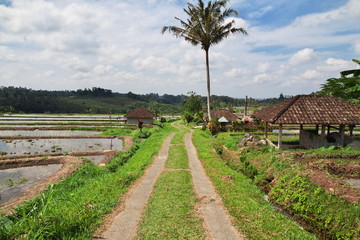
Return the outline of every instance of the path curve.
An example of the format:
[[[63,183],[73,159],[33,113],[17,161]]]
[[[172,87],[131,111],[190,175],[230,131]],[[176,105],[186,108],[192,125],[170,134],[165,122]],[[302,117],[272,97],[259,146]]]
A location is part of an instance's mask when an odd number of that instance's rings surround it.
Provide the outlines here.
[[[233,226],[225,209],[222,204],[221,199],[216,193],[215,189],[206,174],[199,159],[198,158],[196,149],[192,141],[192,136],[193,130],[185,135],[185,143],[188,154],[189,161],[192,174],[194,188],[196,193],[201,200],[199,210],[204,220],[205,228],[206,229],[210,239],[217,240],[237,240],[244,239],[243,237]]]

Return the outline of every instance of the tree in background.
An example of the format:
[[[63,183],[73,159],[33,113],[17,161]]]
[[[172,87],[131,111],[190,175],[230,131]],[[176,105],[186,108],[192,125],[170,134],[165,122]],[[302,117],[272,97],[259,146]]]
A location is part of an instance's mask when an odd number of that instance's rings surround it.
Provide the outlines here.
[[[326,83],[321,85],[321,91],[318,92],[319,94],[330,95],[341,98],[350,102],[360,105],[360,69],[356,69],[352,70],[341,71],[341,78],[331,78],[326,80]],[[360,61],[355,59],[352,60],[360,65]]]
[[[229,17],[238,15],[238,12],[231,8],[226,8],[228,1],[226,0],[209,1],[206,6],[202,0],[198,0],[197,4],[187,3],[187,8],[183,10],[188,16],[186,22],[176,17],[174,18],[180,22],[181,27],[171,26],[164,26],[162,30],[162,34],[168,30],[174,34],[177,37],[183,38],[194,46],[201,45],[201,48],[205,51],[206,63],[207,87],[207,109],[209,116],[209,120],[211,120],[210,111],[210,81],[209,58],[209,47],[220,42],[231,34],[239,33],[248,34],[243,28],[234,28],[235,21],[224,21]]]
[[[185,103],[183,107],[183,117],[188,123],[192,121],[201,122],[203,119],[203,114],[202,110],[203,108],[201,100],[201,96],[198,95],[194,92],[192,91],[187,94],[191,95],[187,98]]]

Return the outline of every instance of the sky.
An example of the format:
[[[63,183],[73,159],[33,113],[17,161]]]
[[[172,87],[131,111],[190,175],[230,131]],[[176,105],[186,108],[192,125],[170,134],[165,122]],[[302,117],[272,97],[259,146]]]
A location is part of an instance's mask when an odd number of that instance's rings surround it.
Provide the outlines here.
[[[186,19],[184,9],[188,1],[174,0],[0,0],[0,86],[26,87],[36,90],[73,90],[96,87],[110,89],[114,92],[144,94],[151,93],[179,95],[193,91],[204,97],[207,93],[206,86],[205,53],[200,46],[193,46],[189,43],[168,33],[161,34],[162,26],[179,25],[175,17]],[[278,97],[281,93],[286,95],[309,94],[319,90],[327,79],[339,77],[340,71],[359,68],[351,59],[360,59],[360,0],[293,0],[230,0],[228,6],[238,11],[239,15],[231,18],[237,27],[243,27],[249,35],[238,34],[232,35],[210,48],[211,94],[242,98],[246,96],[257,98]]]

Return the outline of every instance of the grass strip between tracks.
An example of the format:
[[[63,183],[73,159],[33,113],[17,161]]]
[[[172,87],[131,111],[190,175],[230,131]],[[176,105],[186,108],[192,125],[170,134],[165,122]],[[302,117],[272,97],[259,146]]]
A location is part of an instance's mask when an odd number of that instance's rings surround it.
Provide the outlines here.
[[[136,239],[205,239],[205,235],[201,221],[196,212],[196,205],[198,201],[192,187],[191,172],[184,170],[189,167],[187,155],[184,144],[170,146],[169,153],[169,157],[167,161],[167,167],[172,167],[177,169],[173,171],[164,171],[157,182],[153,193],[146,208],[140,228]],[[174,136],[181,136],[176,139],[183,139],[184,133],[179,133]]]

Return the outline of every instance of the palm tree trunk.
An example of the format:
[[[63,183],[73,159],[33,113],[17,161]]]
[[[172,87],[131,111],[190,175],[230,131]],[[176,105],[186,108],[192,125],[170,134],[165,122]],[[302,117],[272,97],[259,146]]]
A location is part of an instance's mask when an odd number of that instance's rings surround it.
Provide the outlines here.
[[[207,105],[208,117],[209,121],[211,120],[210,103],[210,96],[211,98],[210,89],[210,78],[209,61],[209,57],[208,50],[205,50],[206,54],[206,66],[207,82]]]

